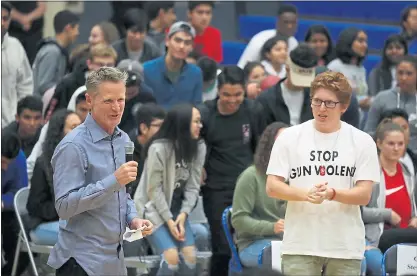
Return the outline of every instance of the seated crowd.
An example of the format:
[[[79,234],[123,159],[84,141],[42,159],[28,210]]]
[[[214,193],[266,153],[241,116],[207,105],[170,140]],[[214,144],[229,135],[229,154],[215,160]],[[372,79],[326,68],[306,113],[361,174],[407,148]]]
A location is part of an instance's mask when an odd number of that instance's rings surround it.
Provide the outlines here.
[[[362,268],[367,275],[381,275],[382,254],[391,246],[400,243],[417,241],[417,56],[408,53],[408,45],[417,35],[417,25],[410,23],[417,12],[417,7],[408,7],[403,16],[404,32],[386,38],[381,63],[367,73],[363,63],[368,53],[367,35],[365,31],[350,27],[343,30],[333,46],[329,31],[322,25],[311,26],[300,44],[295,38],[298,14],[295,5],[281,4],[278,12],[277,29],[263,31],[253,37],[236,65],[219,66],[223,59],[221,32],[210,24],[215,6],[213,1],[189,1],[186,21],[176,21],[173,1],[149,1],[143,9],[129,9],[121,20],[124,26],[115,26],[109,22],[100,22],[93,27],[87,44],[79,45],[68,55],[68,48],[76,41],[80,20],[79,16],[65,9],[54,16],[55,37],[41,40],[31,66],[20,41],[6,33],[15,8],[11,3],[2,1],[2,53],[12,58],[2,58],[2,69],[8,73],[2,79],[2,141],[1,158],[2,180],[2,245],[5,261],[1,271],[6,275],[11,274],[19,229],[13,206],[14,197],[19,189],[29,186],[27,231],[32,242],[43,245],[55,245],[60,229],[65,229],[66,221],[59,218],[55,206],[51,160],[56,147],[69,132],[85,121],[90,110],[85,83],[89,73],[105,66],[117,68],[128,73],[125,108],[119,128],[128,134],[135,145],[133,157],[138,163],[138,178],[126,187],[140,213],[154,224],[154,232],[145,239],[125,244],[124,256],[162,255],[161,265],[153,272],[162,275],[198,275],[196,251],[211,251],[210,275],[227,276],[231,253],[222,225],[222,213],[228,206],[233,206],[231,222],[240,260],[245,268],[258,266],[258,257],[263,248],[275,240],[282,240],[285,230],[286,201],[268,197],[266,190],[266,172],[272,147],[276,139],[285,129],[313,119],[310,89],[312,77],[329,70],[339,72],[348,79],[353,90],[351,103],[342,117],[343,121],[366,132],[374,138],[379,155],[381,182],[375,184],[369,204],[360,208],[365,229],[366,247]],[[188,216],[195,208],[201,197],[206,223],[192,221]],[[22,253],[18,268],[18,276],[28,267],[27,253]],[[136,270],[128,270],[129,275],[136,275]]]

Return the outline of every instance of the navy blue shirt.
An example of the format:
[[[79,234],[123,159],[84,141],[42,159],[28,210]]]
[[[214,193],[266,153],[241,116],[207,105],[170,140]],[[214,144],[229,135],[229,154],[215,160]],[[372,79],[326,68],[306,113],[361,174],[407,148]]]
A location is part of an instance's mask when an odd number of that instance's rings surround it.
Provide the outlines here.
[[[165,62],[165,56],[155,59],[144,63],[144,81],[148,86],[152,88],[154,96],[158,105],[161,105],[164,109],[169,109],[173,106],[180,103],[189,103],[195,105],[202,103],[202,93],[203,81],[201,69],[197,66],[193,64],[189,64],[185,63],[181,70],[178,79],[174,82],[171,81],[169,77],[170,72],[167,70]]]
[[[6,171],[1,170],[2,197],[2,201],[4,205],[4,210],[13,210],[13,205],[14,197],[18,190],[24,187],[28,186],[28,180],[27,171],[26,160],[24,152],[20,150],[16,158],[10,162]]]

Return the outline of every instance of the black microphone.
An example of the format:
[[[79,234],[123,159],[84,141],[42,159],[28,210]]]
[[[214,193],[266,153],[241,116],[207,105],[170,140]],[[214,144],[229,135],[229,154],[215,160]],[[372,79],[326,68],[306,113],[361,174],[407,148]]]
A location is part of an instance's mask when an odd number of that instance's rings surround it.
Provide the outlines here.
[[[125,144],[125,150],[126,162],[133,161],[134,145],[135,144],[131,141],[130,141]]]
[[[125,145],[125,154],[126,162],[133,161],[134,145],[135,144],[131,141],[128,141]],[[132,185],[129,185],[133,183],[134,182],[131,182],[126,185],[128,194],[129,193],[130,195],[132,191]],[[132,195],[131,195],[132,197],[134,196]]]

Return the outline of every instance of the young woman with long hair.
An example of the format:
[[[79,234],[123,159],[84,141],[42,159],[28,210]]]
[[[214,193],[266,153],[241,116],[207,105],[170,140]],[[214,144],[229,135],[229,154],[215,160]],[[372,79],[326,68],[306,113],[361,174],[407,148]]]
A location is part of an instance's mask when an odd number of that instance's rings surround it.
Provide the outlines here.
[[[270,154],[276,138],[288,126],[281,122],[274,122],[265,129],[259,141],[254,158],[254,164],[246,169],[238,178],[233,197],[233,205],[232,224],[236,233],[237,245],[241,261],[245,267],[256,267],[258,264],[258,257],[263,248],[269,244],[273,240],[282,240],[284,229],[284,221],[286,205],[286,201],[268,197],[266,193],[266,172],[270,157]]]
[[[163,259],[157,275],[196,275],[196,268],[195,240],[187,217],[195,206],[199,197],[201,174],[205,159],[206,149],[204,142],[199,139],[201,124],[200,111],[188,104],[182,104],[174,107],[168,112],[160,129],[147,144],[144,151],[146,159],[142,176],[134,197],[135,202],[138,210],[143,210],[143,217],[149,219],[154,225],[155,231],[147,238],[155,254],[163,254]]]

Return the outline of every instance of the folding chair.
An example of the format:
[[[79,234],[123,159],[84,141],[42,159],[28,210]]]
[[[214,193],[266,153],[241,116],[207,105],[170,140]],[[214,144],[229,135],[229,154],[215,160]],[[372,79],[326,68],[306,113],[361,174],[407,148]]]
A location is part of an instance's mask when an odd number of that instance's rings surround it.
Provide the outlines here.
[[[396,244],[392,246],[384,253],[382,263],[382,274],[383,276],[392,275],[397,275],[397,253],[398,245],[406,245],[413,246],[417,248],[417,243],[399,243],[401,244]]]
[[[265,246],[262,250],[258,257],[258,263],[259,267],[263,267],[264,266],[270,268],[272,267],[272,247],[270,243],[269,245]]]
[[[35,276],[39,276],[36,266],[34,258],[33,253],[49,254],[53,247],[51,246],[38,245],[34,243],[29,241],[24,223],[24,217],[28,215],[28,210],[27,212],[26,205],[28,200],[29,192],[30,191],[29,187],[24,187],[17,192],[14,199],[14,208],[20,229],[20,232],[18,238],[16,251],[12,271],[12,276],[16,275],[17,266],[19,261],[20,253],[22,251],[28,253],[33,272]]]
[[[242,272],[243,268],[242,264],[241,263],[233,237],[234,233],[234,230],[232,224],[231,225],[232,206],[228,206],[224,211],[222,215],[222,225],[232,254],[231,258],[229,262],[229,273],[233,274]]]

